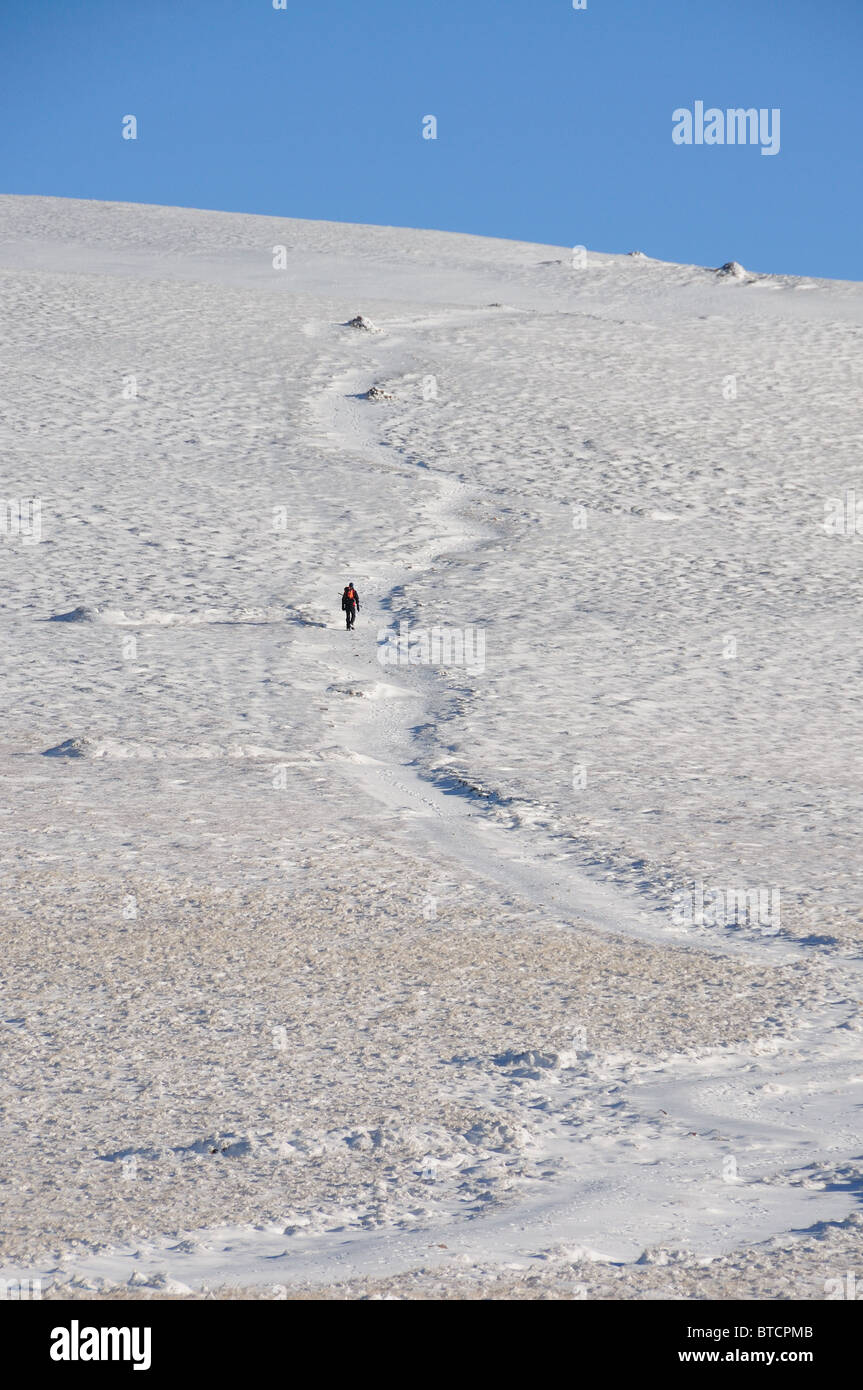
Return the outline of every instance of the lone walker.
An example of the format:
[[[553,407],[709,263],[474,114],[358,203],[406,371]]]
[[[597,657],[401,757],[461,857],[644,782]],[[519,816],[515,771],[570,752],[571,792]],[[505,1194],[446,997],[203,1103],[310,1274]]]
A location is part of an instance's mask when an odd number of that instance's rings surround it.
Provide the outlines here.
[[[352,583],[348,583],[343,592],[341,605],[346,617],[346,626],[347,630],[353,630],[356,616],[359,610],[360,606],[359,596]]]

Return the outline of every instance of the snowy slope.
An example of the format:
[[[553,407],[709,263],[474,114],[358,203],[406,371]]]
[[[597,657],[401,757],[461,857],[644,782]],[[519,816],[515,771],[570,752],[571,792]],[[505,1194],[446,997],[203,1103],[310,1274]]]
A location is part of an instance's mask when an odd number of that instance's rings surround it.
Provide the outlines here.
[[[811,1297],[851,1258],[861,1172],[860,857],[856,850],[863,743],[853,697],[861,660],[859,536],[825,529],[825,509],[857,486],[863,298],[861,286],[693,267],[448,234],[53,199],[0,197],[3,498],[41,501],[41,539],[8,521],[1,537],[4,704],[2,766],[7,1147],[13,1189],[3,1267],[58,1283],[354,1288],[458,1260],[459,1289],[503,1278],[519,1287],[538,1255],[591,1296],[619,1296],[603,1273],[622,1264],[625,1290],[663,1292],[635,1263],[646,1247],[669,1247],[731,1297],[762,1267],[765,1297],[778,1292],[778,1270],[743,1247],[793,1239]],[[378,639],[400,625],[482,636],[481,660],[455,665],[380,662]],[[782,917],[716,925],[679,912],[683,893],[779,893]],[[364,601],[356,633],[345,633],[337,596],[351,578]]]

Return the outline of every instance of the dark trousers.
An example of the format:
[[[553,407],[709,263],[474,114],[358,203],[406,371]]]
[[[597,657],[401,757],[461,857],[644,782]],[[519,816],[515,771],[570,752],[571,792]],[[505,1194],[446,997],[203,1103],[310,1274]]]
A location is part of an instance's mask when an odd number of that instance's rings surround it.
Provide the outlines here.
[[[346,628],[349,630],[353,628],[357,610],[354,604],[348,604],[345,606]]]

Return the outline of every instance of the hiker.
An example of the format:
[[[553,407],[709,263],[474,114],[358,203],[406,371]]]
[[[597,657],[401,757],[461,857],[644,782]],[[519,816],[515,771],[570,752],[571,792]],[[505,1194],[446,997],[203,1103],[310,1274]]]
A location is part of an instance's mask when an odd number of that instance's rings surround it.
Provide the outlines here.
[[[354,629],[355,618],[360,606],[359,596],[352,583],[348,583],[343,592],[341,606],[346,616],[346,627],[348,631]]]

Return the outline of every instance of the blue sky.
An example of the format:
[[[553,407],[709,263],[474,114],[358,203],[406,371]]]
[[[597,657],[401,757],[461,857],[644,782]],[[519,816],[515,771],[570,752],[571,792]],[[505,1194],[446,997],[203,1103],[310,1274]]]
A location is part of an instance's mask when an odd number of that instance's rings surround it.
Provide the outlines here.
[[[289,0],[284,11],[262,0],[4,0],[0,9],[0,190],[453,230],[616,252],[638,249],[663,259],[714,265],[733,258],[756,270],[863,279],[863,120],[863,4],[858,0],[590,0],[582,12],[564,0]],[[781,150],[764,156],[758,146],[676,146],[671,140],[672,112],[699,100],[707,106],[781,109]],[[138,140],[121,139],[121,119],[132,113],[138,120]],[[437,116],[438,139],[422,140],[422,117]]]

